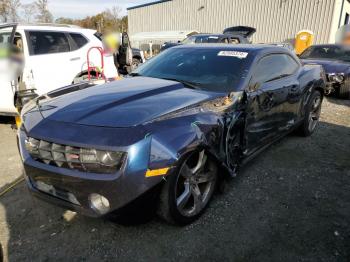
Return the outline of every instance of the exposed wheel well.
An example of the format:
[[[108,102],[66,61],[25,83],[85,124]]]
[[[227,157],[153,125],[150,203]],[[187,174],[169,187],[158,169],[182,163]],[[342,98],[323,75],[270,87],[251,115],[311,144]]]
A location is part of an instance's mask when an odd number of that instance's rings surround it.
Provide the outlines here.
[[[324,95],[324,91],[325,92],[323,88],[319,87],[315,87],[314,91],[315,89],[315,91],[319,91],[321,95],[321,96],[323,100]]]
[[[132,59],[136,59],[141,61],[142,59],[140,56],[136,55],[132,57],[134,58]]]

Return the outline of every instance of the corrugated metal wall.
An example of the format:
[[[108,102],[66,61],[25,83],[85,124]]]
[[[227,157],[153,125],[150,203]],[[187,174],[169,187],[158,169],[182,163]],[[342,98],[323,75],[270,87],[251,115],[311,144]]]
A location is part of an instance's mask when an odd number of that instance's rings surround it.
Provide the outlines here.
[[[166,2],[128,10],[129,24],[129,32],[131,35],[138,32],[160,31],[193,29],[202,32],[213,32],[218,33],[222,32],[224,28],[236,25],[243,25],[252,26],[257,28],[257,33],[252,39],[255,43],[266,42],[264,43],[284,41],[294,38],[295,34],[302,29],[309,29],[315,33],[315,39],[316,43],[328,43],[330,33],[335,0],[175,0]]]

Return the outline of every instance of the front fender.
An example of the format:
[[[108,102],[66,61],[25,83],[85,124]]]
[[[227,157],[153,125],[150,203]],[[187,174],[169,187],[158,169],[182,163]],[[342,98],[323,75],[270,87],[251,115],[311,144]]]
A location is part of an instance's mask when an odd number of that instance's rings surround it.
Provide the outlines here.
[[[224,131],[224,125],[222,117],[218,114],[212,113],[211,112],[205,114],[176,119],[169,121],[169,123],[162,123],[167,127],[162,130],[158,129],[158,131],[151,134],[152,138],[151,143],[149,168],[153,170],[165,167],[172,167],[177,166],[180,159],[189,152],[190,152],[199,148],[205,148],[212,152],[216,155],[219,156],[220,149],[222,145],[221,141]]]

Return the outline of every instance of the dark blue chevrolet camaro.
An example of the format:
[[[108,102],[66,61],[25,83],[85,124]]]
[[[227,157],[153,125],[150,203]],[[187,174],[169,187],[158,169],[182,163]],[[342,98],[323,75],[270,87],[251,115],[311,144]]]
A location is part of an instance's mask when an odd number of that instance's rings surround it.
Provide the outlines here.
[[[303,66],[295,55],[285,48],[263,45],[193,45],[175,47],[165,51],[147,62],[123,80],[97,86],[86,84],[68,86],[39,97],[26,104],[22,112],[23,123],[18,133],[20,152],[23,160],[27,185],[34,195],[45,200],[90,216],[102,216],[122,208],[155,188],[159,203],[159,214],[168,221],[180,224],[190,223],[204,212],[219,182],[226,176],[235,176],[239,167],[270,144],[296,129],[306,137],[314,132],[319,118],[325,85],[323,68],[317,65]]]

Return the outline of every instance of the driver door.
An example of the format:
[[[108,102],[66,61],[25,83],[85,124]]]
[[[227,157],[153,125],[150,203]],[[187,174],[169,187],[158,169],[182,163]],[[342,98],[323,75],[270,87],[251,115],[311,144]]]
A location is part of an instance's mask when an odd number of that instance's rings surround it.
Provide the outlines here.
[[[251,79],[247,93],[248,101],[246,120],[246,144],[247,154],[252,153],[262,147],[272,142],[280,136],[287,132],[290,128],[294,126],[297,116],[294,103],[289,100],[291,91],[299,89],[299,83],[297,71],[299,70],[299,64],[290,60],[292,58],[287,54],[270,54],[260,59],[253,70],[253,75]]]
[[[132,64],[132,50],[128,35],[125,31],[123,34],[122,32],[122,43],[120,47],[118,59],[119,64],[121,68],[125,67],[126,66],[131,66]]]

